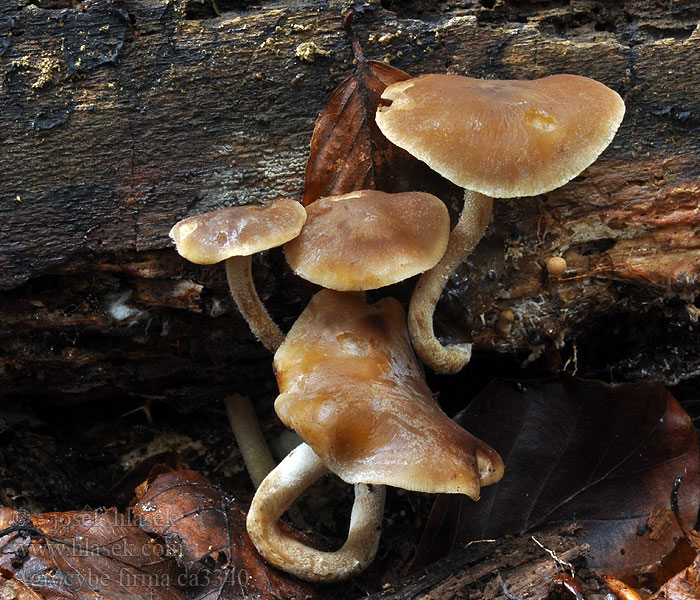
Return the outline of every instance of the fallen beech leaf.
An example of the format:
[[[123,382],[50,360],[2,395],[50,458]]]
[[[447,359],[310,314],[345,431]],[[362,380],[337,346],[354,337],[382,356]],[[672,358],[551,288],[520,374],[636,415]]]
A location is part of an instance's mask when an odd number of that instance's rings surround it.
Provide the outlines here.
[[[670,551],[681,532],[671,514],[670,495],[676,475],[686,474],[679,505],[684,519],[694,523],[700,499],[698,441],[691,419],[666,389],[659,383],[611,385],[567,377],[560,382],[529,386],[522,392],[512,383],[492,382],[455,420],[500,452],[506,463],[505,477],[497,484],[483,489],[480,502],[474,503],[459,495],[438,497],[411,568],[415,570],[450,552],[457,544],[533,530],[544,525],[578,522],[584,526],[585,540],[591,547],[591,566],[612,575],[629,573],[633,569],[659,560]]]
[[[312,587],[268,566],[259,555],[248,536],[245,525],[246,513],[235,501],[225,496],[222,491],[196,472],[183,470],[159,475],[139,498],[133,510],[143,530],[163,536],[172,554],[177,556],[187,575],[190,600],[249,598],[258,598],[287,600],[312,598],[315,594]]]
[[[13,578],[5,578],[4,574],[0,573],[0,600],[42,600],[42,598],[21,581]]]
[[[676,544],[673,550],[656,563],[648,566],[636,573],[634,578],[630,580],[637,587],[652,591],[659,590],[663,584],[692,564],[697,554],[697,553],[688,543],[686,539],[681,537]]]
[[[183,573],[174,559],[165,555],[165,546],[142,531],[114,509],[103,511],[77,511],[31,516],[6,508],[0,508],[0,571],[6,579],[8,574],[45,600],[115,598],[122,600],[185,600],[186,596],[178,588]]]
[[[697,600],[700,596],[700,553],[691,565],[673,577],[662,586],[649,600]]]
[[[375,114],[383,91],[389,84],[411,78],[408,74],[385,63],[366,59],[351,27],[351,13],[345,18],[345,29],[352,45],[357,64],[355,73],[343,81],[330,96],[326,107],[318,117],[312,137],[310,156],[306,166],[304,204],[305,206],[321,197],[344,194],[362,189],[375,189],[386,192],[419,191],[430,192],[447,202],[450,198],[461,198],[461,190],[438,175],[423,163],[388,141],[380,131],[375,122]]]

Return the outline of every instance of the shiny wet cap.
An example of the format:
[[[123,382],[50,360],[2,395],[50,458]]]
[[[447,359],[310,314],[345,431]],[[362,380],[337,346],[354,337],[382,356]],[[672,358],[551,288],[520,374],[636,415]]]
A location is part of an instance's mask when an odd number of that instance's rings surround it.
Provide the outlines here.
[[[612,140],[624,116],[625,106],[619,94],[594,79],[574,75],[562,74],[529,81],[511,80],[484,80],[452,75],[424,75],[392,84],[385,89],[381,97],[391,104],[378,109],[375,120],[383,134],[392,142],[426,163],[434,170],[457,185],[493,197],[506,198],[542,194],[564,185],[595,161]]]
[[[313,297],[276,353],[274,361],[280,393],[275,403],[277,414],[286,425],[295,430],[333,472],[349,483],[385,484],[416,491],[435,493],[463,493],[477,500],[481,486],[497,482],[503,474],[503,462],[494,450],[458,425],[442,412],[425,381],[422,369],[410,345],[404,309],[394,298],[385,298],[369,306],[360,294],[322,290]]]
[[[191,262],[199,264],[215,264],[233,256],[246,256],[281,245],[298,235],[306,220],[306,211],[300,203],[291,199],[281,198],[262,206],[253,205],[229,207],[184,219],[176,224],[171,230],[169,235],[175,244],[179,254]]]
[[[285,253],[288,263],[297,275],[324,287],[341,291],[356,291],[374,289],[395,283],[432,268],[444,254],[449,236],[449,214],[443,202],[433,195],[422,192],[409,192],[392,194],[371,190],[361,190],[344,195],[322,198],[307,206],[308,219],[300,235],[285,245]]]

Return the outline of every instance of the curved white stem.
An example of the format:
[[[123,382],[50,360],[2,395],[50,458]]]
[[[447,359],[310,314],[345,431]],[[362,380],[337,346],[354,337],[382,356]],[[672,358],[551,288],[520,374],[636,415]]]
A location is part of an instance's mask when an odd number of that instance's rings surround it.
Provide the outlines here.
[[[231,294],[240,312],[248,324],[252,332],[267,349],[274,353],[284,340],[284,335],[277,325],[271,318],[263,304],[255,288],[251,270],[252,256],[234,256],[226,260],[226,268],[227,278]]]
[[[279,525],[279,518],[300,494],[328,471],[324,464],[308,445],[304,443],[291,452],[263,481],[253,499],[247,519],[247,530],[255,546],[267,562],[306,581],[317,582],[330,582],[345,579],[364,570],[374,558],[378,545],[385,498],[385,486],[355,484],[355,501],[352,510],[347,540],[341,548],[334,552],[326,552],[315,549],[289,536]]]
[[[438,264],[430,270],[422,274],[418,281],[410,301],[408,315],[408,330],[416,353],[425,364],[438,373],[456,373],[470,361],[472,344],[442,345],[435,335],[433,321],[435,308],[447,282],[458,266],[471,254],[483,235],[492,213],[493,199],[477,192],[465,190],[464,205],[457,224],[451,233],[445,254]]]

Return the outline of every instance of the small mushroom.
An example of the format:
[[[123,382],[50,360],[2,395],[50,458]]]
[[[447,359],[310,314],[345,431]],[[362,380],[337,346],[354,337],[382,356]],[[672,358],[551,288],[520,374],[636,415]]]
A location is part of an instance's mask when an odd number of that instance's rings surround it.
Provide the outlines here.
[[[558,278],[562,276],[565,272],[568,266],[566,261],[563,257],[559,256],[551,256],[546,262],[546,268],[548,273],[550,277]]]
[[[284,245],[284,249],[287,261],[296,274],[323,287],[341,291],[357,291],[374,289],[395,283],[432,268],[444,254],[449,236],[449,214],[443,203],[435,196],[421,192],[409,192],[392,194],[371,190],[362,190],[343,195],[322,198],[307,206],[307,221],[299,236]]]
[[[271,564],[309,581],[331,581],[345,578],[364,569],[376,553],[383,503],[383,486],[391,485],[410,490],[435,493],[462,493],[478,500],[481,486],[497,482],[503,474],[503,462],[495,451],[459,426],[442,412],[426,383],[421,366],[411,349],[402,306],[391,297],[368,306],[361,295],[324,290],[316,294],[290,331],[274,358],[280,394],[274,404],[280,419],[306,442],[280,464],[262,483],[253,500],[247,522],[248,532],[259,551]],[[322,552],[287,537],[277,522],[290,503],[328,469],[357,488],[348,541],[338,553]]]
[[[515,317],[514,313],[509,309],[507,309],[500,312],[499,316],[496,323],[496,328],[501,334],[506,335],[510,334]]]
[[[176,245],[177,250],[185,259],[198,264],[214,264],[225,260],[227,277],[231,294],[239,310],[254,334],[269,351],[274,352],[283,341],[284,335],[269,315],[256,292],[251,272],[252,254],[282,245],[299,234],[306,220],[306,211],[298,201],[282,198],[261,206],[240,206],[225,208],[185,219],[177,223],[170,231],[170,236]]]
[[[418,356],[438,373],[458,372],[470,359],[471,343],[444,347],[435,337],[433,325],[434,308],[448,279],[478,244],[490,219],[494,197],[509,198],[542,194],[565,184],[591,164],[612,140],[624,115],[624,103],[618,94],[595,80],[575,75],[557,75],[529,81],[483,80],[451,75],[427,75],[389,85],[381,96],[391,104],[378,109],[376,121],[381,131],[390,141],[406,150],[452,182],[465,188],[464,206],[458,222],[451,234],[445,255],[437,266],[420,277],[409,306],[409,332]]]

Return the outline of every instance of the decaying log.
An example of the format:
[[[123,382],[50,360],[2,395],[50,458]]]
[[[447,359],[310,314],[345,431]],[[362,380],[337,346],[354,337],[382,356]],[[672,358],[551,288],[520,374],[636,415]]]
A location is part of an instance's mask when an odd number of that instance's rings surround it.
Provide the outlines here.
[[[430,566],[425,572],[370,596],[366,600],[443,600],[455,598],[468,598],[472,600],[507,600],[506,589],[513,597],[537,600],[570,596],[566,595],[559,596],[560,585],[555,584],[554,576],[574,569],[575,579],[587,599],[594,600],[604,597],[603,584],[592,572],[584,567],[589,547],[577,541],[575,525],[533,536],[529,533],[503,540],[486,540],[474,543],[453,553],[448,557]]]
[[[14,0],[0,4],[0,173],[0,396],[57,394],[77,398],[124,393],[145,394],[213,382],[242,390],[269,370],[269,357],[250,335],[229,301],[222,269],[189,265],[176,255],[166,236],[179,218],[227,205],[261,201],[281,195],[301,197],[305,162],[314,121],[333,88],[352,71],[352,56],[341,27],[341,14],[351,3],[313,0],[256,3],[203,0]],[[526,4],[502,0],[441,2],[373,0],[361,4],[355,25],[369,57],[383,59],[412,74],[446,71],[493,78],[532,78],[563,71],[595,77],[623,94],[628,114],[609,150],[577,180],[546,196],[496,203],[495,219],[477,253],[457,272],[437,313],[437,330],[447,339],[474,339],[477,349],[536,355],[547,347],[586,348],[595,355],[597,330],[618,341],[609,362],[618,378],[661,378],[671,383],[699,373],[700,349],[696,342],[700,264],[700,27],[700,1],[604,3],[586,0]],[[286,327],[298,315],[311,290],[290,276],[278,251],[256,260],[258,284],[275,317]],[[553,255],[563,255],[569,267],[561,279],[548,278],[543,264]],[[499,314],[508,308],[516,317],[508,333],[496,327]],[[395,291],[405,300],[408,287]],[[446,199],[455,211],[459,199]]]

